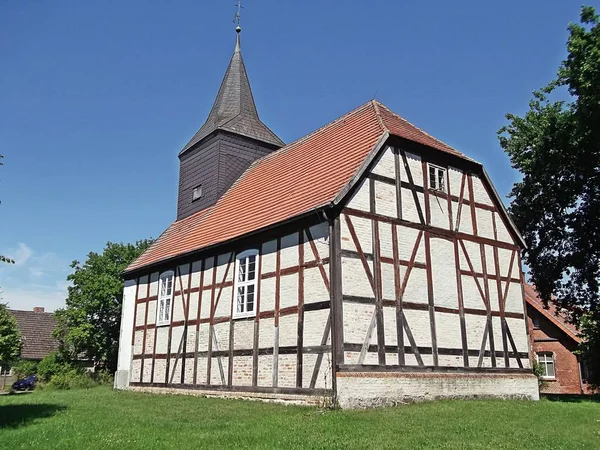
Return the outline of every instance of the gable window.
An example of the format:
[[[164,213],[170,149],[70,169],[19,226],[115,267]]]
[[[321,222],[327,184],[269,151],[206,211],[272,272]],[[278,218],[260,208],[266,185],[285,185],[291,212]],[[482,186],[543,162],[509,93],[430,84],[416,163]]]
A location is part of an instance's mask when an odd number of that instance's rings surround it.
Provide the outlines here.
[[[532,318],[533,328],[537,330],[538,329],[540,329],[539,314],[536,312],[534,312],[532,316]]]
[[[194,188],[192,192],[192,202],[201,198],[203,194],[202,187],[202,185],[199,185]]]
[[[540,375],[542,379],[555,379],[555,367],[554,354],[547,352],[545,353],[537,353],[537,361],[542,369]]]
[[[156,322],[157,326],[169,325],[171,320],[173,289],[173,270],[162,273],[159,279],[158,294],[158,302]]]
[[[445,186],[446,182],[445,183],[446,175],[446,169],[441,167],[430,164],[428,164],[429,171],[429,175],[428,179],[429,187],[430,189],[445,192],[446,190]]]
[[[258,275],[257,271],[259,254],[258,250],[252,249],[239,254],[236,259],[236,276],[235,280],[236,296],[236,303],[234,313],[234,317],[247,317],[256,315],[256,296]]]

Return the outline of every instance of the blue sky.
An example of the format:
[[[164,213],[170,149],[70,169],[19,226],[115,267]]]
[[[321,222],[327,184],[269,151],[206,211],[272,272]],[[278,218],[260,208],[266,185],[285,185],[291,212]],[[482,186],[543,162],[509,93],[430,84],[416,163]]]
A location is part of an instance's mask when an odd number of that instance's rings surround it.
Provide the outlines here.
[[[52,310],[64,304],[70,261],[84,260],[88,251],[101,251],[107,241],[128,242],[159,235],[175,218],[178,171],[177,153],[204,122],[234,47],[234,1],[106,1],[100,2],[4,0],[0,5],[0,151],[5,157],[0,173],[0,252],[15,257],[17,265],[0,267],[2,297],[12,308],[27,309],[40,305]],[[501,194],[506,195],[518,176],[497,143],[496,131],[505,123],[505,112],[525,113],[531,91],[549,82],[564,55],[568,21],[577,21],[580,5],[576,2],[530,0],[501,2],[459,1],[400,2],[396,0],[373,0],[360,2],[247,0],[242,13],[242,49],[260,116],[285,142],[294,140],[376,96],[383,103],[418,126],[484,164]]]

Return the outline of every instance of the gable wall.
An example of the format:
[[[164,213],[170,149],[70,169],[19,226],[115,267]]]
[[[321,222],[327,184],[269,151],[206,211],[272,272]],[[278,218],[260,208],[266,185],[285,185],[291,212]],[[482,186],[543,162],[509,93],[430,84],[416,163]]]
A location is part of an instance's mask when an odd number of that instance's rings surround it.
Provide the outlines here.
[[[235,253],[228,252],[175,266],[172,320],[169,326],[155,326],[159,272],[148,273],[128,283],[126,299],[136,306],[129,323],[135,323],[130,343],[124,332],[120,345],[120,367],[125,366],[127,347],[133,343],[130,371],[131,386],[174,387],[255,390],[302,390],[306,392],[331,389],[331,348],[329,298],[329,230],[326,222],[291,233],[260,240],[259,277],[256,318],[233,319]]]
[[[446,167],[446,193],[427,189],[428,166],[419,154],[404,153],[388,146],[347,204],[340,217],[343,290],[344,365],[498,368],[530,368],[528,339],[525,320],[518,244],[509,233],[506,221],[482,179],[457,167]]]

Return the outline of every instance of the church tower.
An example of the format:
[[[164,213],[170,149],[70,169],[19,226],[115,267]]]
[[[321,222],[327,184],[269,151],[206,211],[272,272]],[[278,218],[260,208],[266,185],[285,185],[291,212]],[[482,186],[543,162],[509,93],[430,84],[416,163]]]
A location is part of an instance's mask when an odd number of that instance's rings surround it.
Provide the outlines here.
[[[215,204],[219,199],[255,160],[282,147],[284,143],[260,120],[253,97],[241,52],[240,39],[241,29],[238,24],[235,49],[211,110],[206,121],[179,153],[180,169],[177,214],[177,221]]]

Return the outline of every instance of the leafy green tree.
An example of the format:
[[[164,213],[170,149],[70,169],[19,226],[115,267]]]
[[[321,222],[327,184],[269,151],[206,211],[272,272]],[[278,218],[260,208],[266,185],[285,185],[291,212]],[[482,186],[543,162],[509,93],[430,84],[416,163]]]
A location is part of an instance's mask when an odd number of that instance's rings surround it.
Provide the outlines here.
[[[15,360],[20,355],[21,347],[21,338],[17,323],[15,318],[9,311],[6,305],[0,303],[0,366],[9,364]]]
[[[83,356],[91,360],[97,365],[111,371],[116,370],[123,290],[124,284],[121,274],[123,270],[149,247],[151,240],[143,240],[132,244],[108,243],[101,254],[90,252],[84,264],[76,260],[70,265],[75,271],[66,278],[73,284],[68,289],[68,297],[66,301],[66,308],[57,310],[55,314],[58,324],[55,335],[61,343],[61,351],[66,357],[73,359]]]
[[[574,323],[579,323],[585,313],[589,326],[597,327],[600,322],[600,167],[600,29],[599,18],[592,7],[582,7],[580,24],[570,24],[566,58],[558,69],[557,76],[549,85],[534,93],[529,110],[523,117],[511,114],[506,115],[509,123],[499,131],[500,144],[510,157],[513,166],[523,174],[523,180],[515,184],[510,194],[512,200],[510,212],[522,232],[528,247],[524,252],[524,259],[529,269],[531,278],[544,302],[554,301],[558,306],[570,310]],[[588,358],[600,358],[600,348],[587,347]]]

